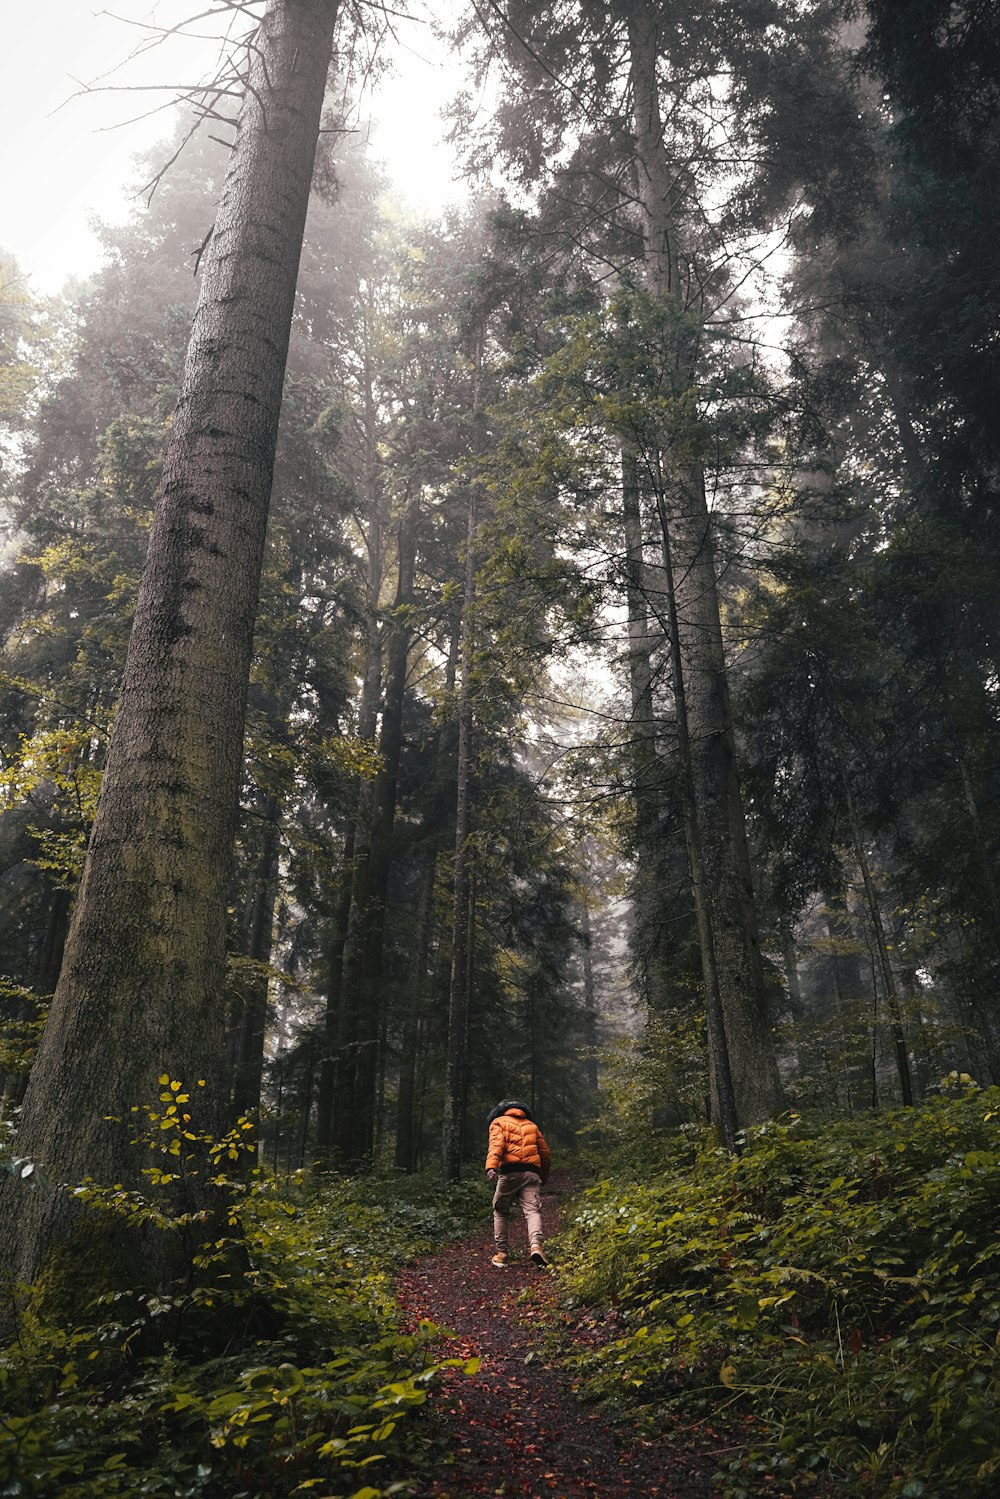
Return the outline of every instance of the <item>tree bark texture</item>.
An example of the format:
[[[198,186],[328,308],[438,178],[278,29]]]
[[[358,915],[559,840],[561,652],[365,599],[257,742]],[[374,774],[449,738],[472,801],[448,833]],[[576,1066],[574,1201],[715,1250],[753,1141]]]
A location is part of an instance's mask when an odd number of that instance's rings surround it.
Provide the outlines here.
[[[688,457],[660,450],[643,455],[650,485],[661,502],[661,516],[673,560],[674,592],[690,746],[693,810],[704,867],[705,908],[699,919],[700,935],[710,933],[739,1123],[745,1125],[762,1121],[781,1109],[782,1093],[768,1020],[742,800],[737,775],[710,517],[702,469]],[[678,243],[682,229],[679,195],[683,173],[671,172],[664,144],[656,68],[658,41],[658,9],[647,2],[624,8],[630,51],[638,183],[646,234],[646,271],[650,291],[664,299],[679,295]],[[674,369],[664,369],[664,379],[676,401],[688,399],[694,388],[697,349],[686,334],[678,339]]]
[[[223,1120],[225,911],[241,770],[244,713],[284,373],[301,245],[336,12],[336,0],[271,0],[256,35],[236,138],[214,231],[203,261],[203,279],[150,538],[103,786],[59,984],[22,1115],[17,1152],[41,1161],[55,1180],[72,1184],[89,1173],[101,1182],[137,1183],[148,1155],[130,1146],[130,1108],[156,1101],[158,1075],[208,1081],[200,1123],[214,1129]],[[27,1192],[7,1177],[0,1202],[0,1258],[25,1281],[60,1254],[77,1296],[81,1285],[170,1278],[175,1250],[163,1234],[149,1267],[141,1262],[151,1248],[93,1213],[84,1218],[69,1192]]]

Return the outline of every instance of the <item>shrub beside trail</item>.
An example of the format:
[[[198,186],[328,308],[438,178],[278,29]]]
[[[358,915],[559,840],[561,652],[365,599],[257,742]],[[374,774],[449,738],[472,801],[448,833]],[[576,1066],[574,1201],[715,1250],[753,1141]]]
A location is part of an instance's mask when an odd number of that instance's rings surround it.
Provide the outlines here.
[[[843,1493],[925,1499],[995,1494],[1000,1480],[1000,1089],[982,1090],[954,1075],[938,1095],[919,1108],[835,1123],[793,1114],[751,1133],[742,1155],[733,1159],[681,1132],[664,1145],[660,1159],[608,1175],[576,1199],[562,1247],[565,1294],[573,1308],[607,1308],[612,1340],[575,1356],[582,1389],[631,1410],[654,1427],[663,1411],[751,1411],[762,1434],[759,1448],[734,1460],[727,1491],[736,1497],[755,1488],[754,1475],[773,1474],[806,1490],[827,1474]]]

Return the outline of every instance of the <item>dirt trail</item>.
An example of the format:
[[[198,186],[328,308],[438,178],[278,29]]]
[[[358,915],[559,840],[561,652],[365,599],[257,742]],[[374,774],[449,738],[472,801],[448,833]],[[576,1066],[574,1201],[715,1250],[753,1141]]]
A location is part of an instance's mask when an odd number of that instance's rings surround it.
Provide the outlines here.
[[[523,1220],[515,1218],[511,1234],[512,1262],[505,1271],[492,1268],[491,1224],[485,1202],[483,1231],[410,1268],[397,1282],[398,1296],[412,1323],[428,1318],[456,1332],[453,1355],[483,1360],[478,1375],[450,1375],[435,1396],[436,1416],[453,1459],[421,1493],[427,1499],[469,1499],[481,1495],[609,1499],[712,1499],[717,1492],[710,1479],[718,1464],[712,1442],[687,1430],[647,1441],[630,1432],[612,1432],[604,1416],[581,1403],[571,1392],[569,1379],[546,1357],[544,1331],[556,1315],[554,1281],[528,1262]],[[557,1227],[559,1198],[569,1183],[556,1172],[541,1199],[547,1235]]]

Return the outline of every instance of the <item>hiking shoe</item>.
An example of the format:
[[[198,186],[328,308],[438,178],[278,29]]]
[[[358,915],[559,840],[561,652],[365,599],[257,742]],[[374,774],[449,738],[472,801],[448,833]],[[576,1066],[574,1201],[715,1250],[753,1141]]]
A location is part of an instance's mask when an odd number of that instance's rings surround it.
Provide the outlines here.
[[[491,1263],[495,1268],[506,1268],[508,1263],[508,1256],[506,1252],[502,1251],[498,1251],[492,1258]]]
[[[534,1245],[530,1251],[530,1258],[532,1262],[537,1268],[544,1269],[549,1268],[549,1263],[542,1249],[541,1245]]]

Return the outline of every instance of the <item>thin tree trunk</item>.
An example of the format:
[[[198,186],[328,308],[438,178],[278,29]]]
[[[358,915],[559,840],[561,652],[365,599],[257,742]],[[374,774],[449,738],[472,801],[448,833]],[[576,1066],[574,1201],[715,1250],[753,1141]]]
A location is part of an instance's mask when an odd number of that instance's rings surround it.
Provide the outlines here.
[[[796,946],[793,936],[786,932],[783,936],[783,957],[790,1012],[796,1018],[802,1017],[803,1009],[802,990],[799,976]]]
[[[402,1036],[397,1102],[394,1163],[397,1168],[409,1173],[414,1170],[414,1110],[418,1056],[431,929],[431,918],[436,872],[435,861],[432,857],[422,881],[417,914],[417,932],[407,982],[407,1005]]]
[[[903,1025],[898,989],[889,956],[882,916],[864,845],[860,822],[846,769],[838,757],[847,813],[855,854],[862,876],[870,918],[876,942],[879,966],[887,1001],[897,1069],[900,1081],[902,1100],[905,1107],[913,1106],[912,1079]]]
[[[350,902],[343,952],[334,1063],[332,1139],[340,1164],[355,1164],[355,1126],[364,1000],[358,971],[363,963],[363,932],[369,909],[371,830],[375,791],[372,781],[362,780],[359,790],[354,832]],[[382,648],[378,620],[383,567],[379,470],[375,450],[374,413],[369,392],[366,388],[366,436],[370,452],[366,460],[366,490],[369,519],[368,546],[368,607],[365,670],[359,719],[359,736],[370,741],[375,734],[382,679]]]
[[[596,1053],[597,1039],[597,1021],[592,953],[592,940],[588,892],[584,889],[582,903],[582,958],[584,985],[584,1043],[586,1051],[585,1072],[588,1090],[593,1100],[597,1099],[599,1092],[599,1082]]]
[[[340,878],[329,950],[327,955],[323,1036],[317,1101],[316,1152],[317,1163],[322,1167],[330,1165],[333,1137],[333,1120],[336,1074],[337,1041],[340,1022],[340,1007],[343,983],[343,964],[351,906],[357,807],[356,801],[354,811],[345,830]]]
[[[242,1011],[238,1028],[232,1099],[233,1115],[237,1117],[257,1112],[260,1106],[269,983],[266,974],[254,972],[242,986]],[[262,799],[263,829],[261,847],[255,874],[251,921],[247,956],[264,966],[270,963],[272,949],[279,846],[278,803],[276,796],[272,794]]]
[[[469,919],[472,847],[470,839],[471,682],[473,654],[473,608],[475,593],[476,498],[474,490],[469,497],[466,567],[462,621],[461,668],[458,709],[458,739],[451,979],[450,983],[442,1151],[442,1175],[445,1182],[458,1182],[461,1170],[464,1103],[466,1094],[467,1040],[469,1008]]]
[[[161,1073],[191,1084],[202,1077],[195,1122],[214,1131],[224,1119],[224,988],[226,903],[241,770],[244,712],[283,381],[300,252],[336,13],[334,0],[271,0],[256,35],[235,144],[210,245],[159,494],[97,814],[61,976],[18,1129],[18,1153],[43,1162],[55,1180],[72,1184],[85,1176],[139,1186],[147,1152],[132,1146],[131,1108],[156,1101]],[[182,1236],[125,1231],[120,1219],[84,1212],[72,1192],[28,1192],[8,1175],[0,1188],[0,1257],[15,1279],[31,1280],[45,1262],[48,1288],[65,1290],[79,1306],[81,1288],[163,1282],[185,1269]]]
[[[414,582],[418,501],[408,502],[398,528],[398,570],[395,602],[386,637],[386,679],[379,746],[380,768],[374,781],[364,885],[357,904],[349,942],[352,964],[350,971],[351,988],[345,990],[345,1005],[356,1014],[353,1117],[350,1157],[352,1164],[368,1159],[373,1151],[379,1042],[384,1020],[382,977],[386,909],[402,743],[402,726],[409,655],[412,633],[407,617]]]
[[[850,931],[850,914],[842,896],[825,892],[824,903],[827,909],[826,926],[828,937],[836,945],[831,955],[828,967],[841,1017],[853,1028],[859,1023],[863,1013],[862,1006],[865,996],[859,956],[856,951],[846,953],[841,949],[848,936],[857,944]],[[862,1056],[863,1074],[860,1087],[860,1107],[867,1108],[872,1097],[877,1095],[877,1079],[873,1070],[873,1059],[865,1046]],[[849,1086],[849,1097],[853,1106],[853,1093]]]
[[[635,886],[637,946],[648,1008],[652,1013],[664,1015],[670,1004],[669,966],[671,957],[667,937],[663,828],[662,762],[657,751],[657,731],[654,708],[652,655],[654,643],[649,626],[637,455],[633,446],[623,442],[621,453],[623,534],[628,630],[628,668],[631,704],[631,758],[635,780],[636,846]]]
[[[283,1115],[284,1081],[284,1059],[279,1056],[277,1066],[277,1086],[275,1110],[272,1161],[273,1168],[276,1174],[279,1167],[280,1138]]]
[[[308,1142],[309,1123],[312,1111],[314,1086],[314,1065],[315,1059],[313,1042],[307,1043],[306,1066],[303,1087],[302,1117],[298,1156],[298,1167],[301,1168],[305,1165]]]
[[[341,880],[328,962],[322,1058],[320,1063],[317,1103],[316,1152],[320,1166],[330,1166],[336,1145],[349,1151],[350,1101],[353,1097],[353,1067],[345,1059],[345,1049],[354,1018],[345,1014],[344,981],[350,926],[356,885],[360,882],[359,866],[367,860],[367,839],[370,796],[368,788],[363,782],[359,787],[345,834]],[[375,734],[381,678],[381,654],[377,628],[377,601],[381,575],[381,537],[377,531],[379,520],[377,509],[370,519],[368,562],[368,606],[365,665],[358,714],[357,737],[369,741]]]
[[[421,1058],[420,1046],[428,1034],[423,1001],[429,987],[434,1001],[438,993],[438,963],[441,950],[439,945],[433,974],[427,973],[433,930],[433,909],[438,872],[438,860],[442,855],[435,837],[430,848],[430,859],[417,917],[418,938],[408,982],[409,1007],[403,1038],[403,1053],[400,1059],[399,1090],[396,1117],[396,1164],[403,1171],[416,1171],[423,1148],[423,1121],[426,1080],[418,1087]],[[459,655],[462,648],[462,617],[457,609],[448,643],[448,659],[445,665],[445,694],[453,694],[459,672]],[[445,724],[439,724],[433,739],[432,766],[439,767],[444,761]],[[420,1095],[420,1130],[415,1125],[414,1110]]]

